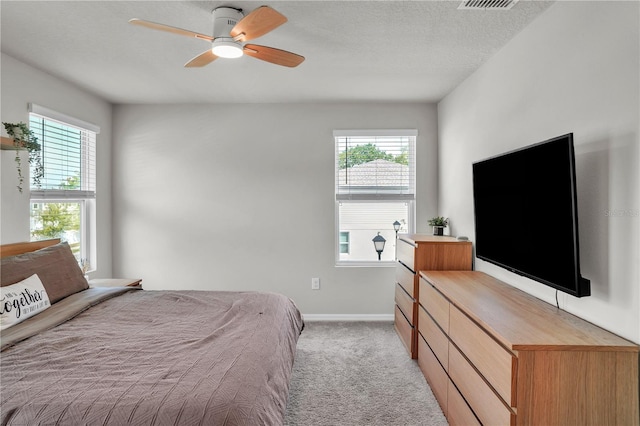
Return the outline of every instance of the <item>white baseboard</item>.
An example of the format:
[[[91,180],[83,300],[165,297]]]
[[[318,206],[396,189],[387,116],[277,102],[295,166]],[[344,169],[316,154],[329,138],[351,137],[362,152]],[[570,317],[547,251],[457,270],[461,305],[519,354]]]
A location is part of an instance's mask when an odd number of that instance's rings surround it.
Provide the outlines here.
[[[394,315],[392,314],[303,314],[304,321],[394,321]]]

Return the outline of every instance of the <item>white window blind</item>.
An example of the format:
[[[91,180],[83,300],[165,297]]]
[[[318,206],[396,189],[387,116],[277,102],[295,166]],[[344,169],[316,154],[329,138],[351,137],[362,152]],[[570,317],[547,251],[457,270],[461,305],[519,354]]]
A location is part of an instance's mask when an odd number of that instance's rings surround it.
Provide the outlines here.
[[[336,150],[336,200],[413,200],[415,196],[415,139],[418,131],[401,129],[399,130],[340,130],[334,131]]]
[[[79,199],[96,198],[96,133],[100,132],[97,126],[59,114],[45,108],[31,105],[29,128],[37,138],[42,147],[42,162],[44,170],[44,174],[39,187],[31,187],[31,199]],[[66,119],[65,123],[59,119]]]

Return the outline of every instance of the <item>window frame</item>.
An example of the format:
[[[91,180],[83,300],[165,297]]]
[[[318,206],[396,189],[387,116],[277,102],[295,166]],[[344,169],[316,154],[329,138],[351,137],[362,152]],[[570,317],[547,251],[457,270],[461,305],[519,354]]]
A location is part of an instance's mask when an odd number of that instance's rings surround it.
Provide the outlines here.
[[[340,203],[397,203],[402,202],[407,203],[407,233],[415,233],[415,227],[417,182],[416,163],[417,141],[418,133],[416,129],[369,129],[365,130],[334,130],[334,178],[337,182],[334,182],[335,224],[334,237],[335,267],[396,267],[395,254],[393,260],[340,260],[340,254],[340,235],[344,232],[350,232],[341,229],[340,218]],[[363,193],[343,195],[339,195],[338,191],[339,185],[337,181],[338,177],[338,161],[339,155],[338,138],[343,137],[410,137],[411,160],[409,165],[411,180],[409,187],[413,194],[397,194]],[[392,241],[388,238],[384,249],[396,250],[396,240]],[[392,223],[388,227],[395,234]]]
[[[81,148],[86,143],[91,146],[93,158],[87,158],[86,151],[81,151],[81,177],[83,181],[81,189],[41,189],[30,186],[30,215],[33,204],[72,203],[80,203],[80,248],[79,261],[88,261],[90,265],[88,272],[95,271],[97,267],[96,236],[97,223],[96,219],[97,189],[97,141],[100,130],[98,126],[36,104],[29,104],[29,122],[31,123],[32,117],[74,128],[86,133],[93,139],[88,142],[81,142]],[[86,174],[86,169],[89,164],[91,170]],[[86,179],[92,179],[88,185]],[[39,138],[40,143],[47,143]],[[46,174],[46,162],[44,165]],[[30,235],[32,229],[30,224]]]

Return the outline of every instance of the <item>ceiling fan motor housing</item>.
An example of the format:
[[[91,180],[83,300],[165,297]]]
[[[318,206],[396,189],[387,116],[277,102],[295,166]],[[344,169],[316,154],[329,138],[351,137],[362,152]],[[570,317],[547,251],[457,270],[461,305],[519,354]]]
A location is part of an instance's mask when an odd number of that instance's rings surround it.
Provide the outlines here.
[[[220,37],[227,38],[231,38],[230,33],[233,28],[244,16],[241,9],[237,9],[228,7],[219,7],[212,11],[214,19],[213,20],[213,38],[215,39]]]
[[[221,7],[213,10],[214,19],[213,28],[213,32],[212,51],[214,55],[226,58],[240,58],[243,54],[243,47],[241,43],[231,37],[230,32],[235,26],[244,16],[241,10],[227,7]]]

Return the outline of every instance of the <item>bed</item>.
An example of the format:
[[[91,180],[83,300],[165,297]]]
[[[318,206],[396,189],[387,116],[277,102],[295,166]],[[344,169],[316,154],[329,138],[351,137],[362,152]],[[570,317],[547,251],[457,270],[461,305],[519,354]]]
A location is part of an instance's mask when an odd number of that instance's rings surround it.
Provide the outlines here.
[[[76,263],[70,266],[71,251],[66,243],[57,243],[49,246],[25,244],[21,248],[2,246],[2,289],[34,279],[26,276],[35,271],[49,298],[49,304],[40,312],[0,331],[1,350],[0,359],[0,420],[2,425],[58,424],[70,425],[275,425],[283,423],[296,344],[303,327],[302,317],[294,303],[284,296],[272,293],[199,291],[148,291],[130,287],[112,288],[89,288]],[[31,309],[28,305],[47,305],[46,301],[38,299],[38,291],[27,292],[21,308],[23,315]],[[2,313],[16,314],[20,303],[3,300]],[[56,286],[66,287],[70,281],[77,281],[76,286],[61,292]],[[51,252],[55,252],[60,258],[51,259]]]

